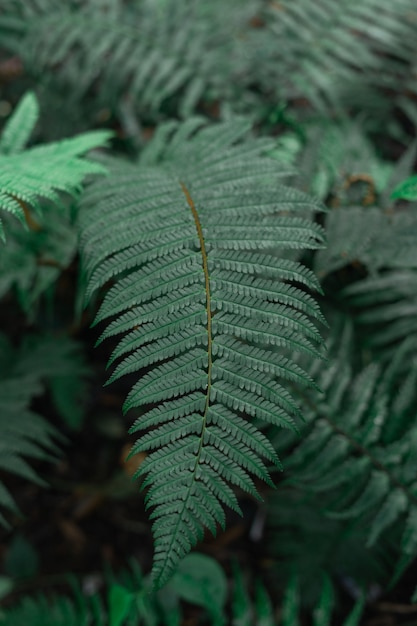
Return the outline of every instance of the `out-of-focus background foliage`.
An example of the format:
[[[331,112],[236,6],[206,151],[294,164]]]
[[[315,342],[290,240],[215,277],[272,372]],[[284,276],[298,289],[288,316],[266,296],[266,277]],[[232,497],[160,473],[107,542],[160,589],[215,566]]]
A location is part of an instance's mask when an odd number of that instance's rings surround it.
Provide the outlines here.
[[[260,487],[264,503],[238,493],[244,519],[230,512],[227,530],[214,539],[208,536],[196,553],[186,558],[170,583],[157,594],[150,593],[148,574],[152,559],[152,537],[141,494],[132,479],[145,454],[125,460],[133,440],[126,434],[133,418],[120,414],[130,381],[103,388],[109,345],[93,349],[99,333],[90,329],[95,305],[83,310],[84,286],[78,255],[77,213],[81,179],[59,189],[60,212],[46,199],[26,231],[13,216],[1,213],[7,243],[0,246],[0,517],[7,525],[0,528],[0,626],[168,625],[231,624],[236,626],[311,625],[414,626],[417,622],[417,565],[417,195],[416,160],[417,90],[417,3],[407,0],[0,0],[0,130],[5,128],[26,93],[20,119],[23,145],[33,146],[100,129],[112,131],[112,156],[135,158],[150,141],[158,123],[198,115],[213,123],[240,117],[250,121],[255,134],[275,139],[271,157],[294,168],[293,184],[321,200],[329,209],[320,219],[327,233],[328,247],[303,259],[319,278],[323,292],[320,303],[329,325],[327,362],[304,363],[323,391],[306,391],[299,401],[306,420],[299,435],[277,433],[274,442],[286,471],[275,475],[277,490]],[[10,150],[5,133],[0,148],[0,195]],[[104,137],[76,150],[72,158],[104,143]]]

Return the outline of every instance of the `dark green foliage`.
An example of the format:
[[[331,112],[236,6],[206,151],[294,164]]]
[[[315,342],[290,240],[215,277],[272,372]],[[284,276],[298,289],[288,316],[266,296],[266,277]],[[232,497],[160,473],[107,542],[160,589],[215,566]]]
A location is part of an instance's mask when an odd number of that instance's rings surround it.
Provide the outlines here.
[[[96,89],[98,102],[110,106],[118,111],[121,100],[132,101],[143,114],[153,116],[168,101],[174,99],[182,116],[191,114],[202,95],[211,100],[231,97],[233,90],[233,77],[238,76],[240,59],[236,57],[236,36],[252,13],[250,2],[236,20],[236,2],[229,21],[215,9],[208,12],[205,3],[194,3],[187,0],[179,0],[161,5],[157,2],[128,2],[123,8],[119,2],[105,3],[95,0],[84,3],[64,2],[8,0],[11,19],[6,17],[4,25],[8,38],[5,42],[21,55],[30,69],[43,80],[57,82],[61,88],[70,89],[72,100],[79,100]],[[99,42],[94,46],[90,45],[92,40]]]
[[[202,102],[209,103],[220,101],[226,109],[259,115],[265,103],[278,104],[306,99],[311,107],[320,111],[340,113],[346,109],[363,110],[375,120],[388,120],[394,106],[401,107],[412,120],[417,121],[416,107],[413,101],[416,42],[414,34],[415,6],[413,0],[380,3],[375,0],[344,0],[336,5],[329,0],[287,0],[267,3],[260,0],[229,1],[181,0],[150,1],[131,0],[127,2],[92,0],[80,3],[69,0],[4,0],[4,13],[0,20],[0,43],[21,55],[26,65],[41,84],[69,93],[74,100],[87,96],[111,107],[121,116],[125,97],[133,102],[145,119],[169,113],[188,115]]]
[[[410,0],[399,0],[395,3],[372,0],[345,0],[335,3],[330,0],[285,0],[266,4],[265,18],[266,28],[259,31],[259,42],[262,52],[258,53],[257,60],[265,89],[273,89],[277,99],[287,101],[305,97],[318,109],[324,112],[355,108],[377,116],[386,116],[392,105],[387,91],[398,86],[400,81],[411,76],[410,67],[416,45],[414,35],[415,4]],[[401,91],[397,96],[400,102],[407,102],[411,109],[411,103]]]
[[[217,524],[224,526],[223,503],[239,511],[239,504],[227,483],[232,483],[256,496],[256,490],[249,472],[271,484],[263,459],[279,465],[279,461],[264,435],[243,417],[251,416],[275,425],[295,430],[294,419],[299,413],[297,404],[280,381],[311,385],[313,380],[277,348],[319,354],[313,344],[321,339],[310,318],[323,321],[318,306],[306,292],[291,282],[318,289],[314,276],[298,263],[280,256],[280,251],[321,247],[322,231],[307,214],[319,208],[304,194],[272,180],[286,175],[274,162],[261,156],[271,144],[260,140],[242,140],[249,130],[245,122],[202,128],[197,118],[179,126],[162,126],[137,165],[116,164],[106,181],[91,187],[84,197],[81,218],[84,265],[89,277],[88,295],[112,279],[117,279],[102,303],[95,322],[111,319],[100,340],[126,332],[109,362],[122,358],[110,380],[135,372],[143,372],[125,402],[125,410],[141,406],[148,410],[134,423],[133,432],[145,431],[132,451],[153,450],[141,467],[140,474],[147,476],[143,486],[149,486],[147,505],[154,508],[155,564],[154,575],[157,586],[165,582],[180,559],[201,538],[205,525],[215,534]]]
[[[7,626],[25,626],[29,624],[32,626],[90,626],[92,622],[78,612],[75,604],[68,598],[60,597],[50,601],[43,597],[37,599],[26,597],[19,606],[0,616],[0,624]]]
[[[180,598],[201,606],[205,623],[247,626],[358,625],[365,600],[359,600],[349,618],[349,596],[372,598],[376,583],[384,591],[412,567],[417,555],[416,421],[417,339],[416,102],[417,16],[415,0],[278,0],[0,0],[0,122],[14,104],[15,111],[5,122],[0,140],[0,265],[1,326],[0,375],[0,522],[21,523],[10,490],[22,477],[37,482],[60,451],[61,431],[79,440],[81,458],[89,450],[101,476],[109,474],[111,489],[99,484],[100,498],[120,483],[108,458],[120,458],[116,436],[101,450],[100,439],[110,421],[119,437],[125,426],[113,405],[127,394],[124,410],[132,409],[139,476],[151,514],[155,544],[153,585],[164,587],[157,595],[138,571],[111,580],[107,596],[22,600],[0,617],[0,624],[80,624],[86,626],[179,626],[183,620]],[[219,565],[199,554],[187,555],[208,529],[214,534],[241,511],[259,506],[249,537],[261,536],[263,514],[269,530],[255,565],[276,572],[272,594],[237,568],[228,582]],[[102,344],[88,367],[77,337],[87,344],[95,334],[87,329],[94,317]],[[112,391],[100,394],[102,367],[110,354]],[[329,326],[327,360],[318,329],[325,317]],[[105,145],[114,136],[109,155],[84,156],[91,150]],[[26,516],[29,491],[15,496]],[[82,431],[86,405],[92,408],[91,423]],[[233,601],[225,609],[228,583],[233,587]],[[87,378],[97,378],[86,402]],[[115,131],[90,131],[104,124]],[[212,555],[220,544],[205,545]],[[127,506],[118,492],[118,507]],[[309,620],[302,606],[313,609]]]
[[[367,545],[368,527],[364,526],[362,517],[350,519],[337,519],[327,514],[328,497],[326,493],[303,489],[301,485],[291,483],[291,474],[289,474],[289,484],[279,485],[277,492],[271,495],[268,501],[267,532],[268,553],[274,559],[273,572],[275,582],[281,589],[296,571],[302,591],[302,606],[313,607],[320,596],[322,580],[321,573],[325,572],[337,585],[349,591],[357,592],[361,589],[366,589],[371,585],[387,585],[390,578],[392,561],[397,558],[398,537],[394,535],[390,541],[379,542],[371,547]],[[334,604],[339,607],[339,593]]]
[[[46,484],[29,465],[27,459],[56,461],[59,450],[57,443],[62,438],[57,430],[31,409],[32,399],[45,391],[45,384],[49,384],[53,392],[58,380],[62,388],[72,384],[75,376],[77,383],[77,394],[83,389],[82,379],[85,374],[85,367],[77,344],[68,338],[62,338],[58,343],[54,337],[29,336],[17,351],[3,335],[1,339],[0,374],[0,428],[2,435],[0,445],[0,465],[1,469],[42,485]],[[4,509],[17,513],[17,508],[13,499],[5,485],[0,481],[0,523],[5,524]],[[61,410],[64,419],[68,419],[68,411],[70,405],[62,409],[62,401],[66,394],[59,397],[57,408]],[[77,395],[72,400],[76,408],[74,412],[76,416]]]
[[[312,613],[312,622],[313,626],[329,626],[333,623],[343,626],[358,626],[360,622],[364,607],[365,599],[363,595],[356,603],[347,618],[342,622],[333,622],[333,610],[335,602],[335,592],[331,580],[325,575],[322,581],[322,588],[319,600]],[[299,616],[299,607],[301,602],[300,593],[297,577],[293,576],[290,580],[286,592],[283,605],[281,626],[299,626],[301,623]]]
[[[415,417],[417,399],[415,382],[417,371],[414,359],[410,360],[410,353],[415,347],[409,341],[400,346],[389,365],[384,367],[372,362],[356,374],[352,371],[354,337],[346,328],[341,339],[335,339],[330,349],[330,359],[326,367],[321,367],[319,372],[312,372],[324,393],[322,397],[313,392],[306,398],[304,410],[306,421],[302,441],[294,448],[295,441],[288,441],[286,447],[293,449],[286,463],[287,481],[299,488],[319,495],[321,507],[332,520],[353,520],[357,525],[367,529],[366,545],[372,548],[386,533],[398,529],[401,535],[400,551],[403,559],[410,560],[417,554],[417,536],[415,529],[417,494],[415,475],[415,451],[417,443],[417,423]],[[408,371],[404,372],[404,361],[408,366]]]
[[[26,598],[19,604],[0,613],[0,626],[100,626],[151,626],[180,626],[181,612],[177,613],[174,608],[178,603],[179,598],[194,603],[198,602],[197,598],[206,592],[213,592],[212,585],[216,585],[216,577],[210,577],[210,570],[216,571],[217,585],[226,577],[219,565],[210,558],[195,554],[195,560],[199,562],[200,578],[194,577],[191,557],[184,559],[182,567],[188,578],[188,593],[184,594],[184,581],[177,576],[168,586],[156,595],[150,595],[148,581],[142,577],[137,565],[133,564],[132,573],[126,571],[123,584],[117,578],[110,584],[106,610],[97,595],[86,599],[78,591],[75,600],[62,596]],[[280,617],[275,614],[269,593],[260,580],[255,581],[253,594],[249,589],[249,585],[237,565],[234,569],[233,588],[227,603],[216,617],[208,605],[203,614],[213,626],[231,623],[235,626],[299,626],[304,615],[301,609],[300,595],[302,590],[296,577],[292,577],[286,590]],[[354,605],[348,617],[343,623],[334,620],[335,591],[329,577],[322,577],[321,596],[310,616],[314,626],[359,626],[365,600],[361,597]],[[211,596],[211,605],[217,605],[217,596]]]
[[[7,234],[7,245],[0,245],[0,297],[11,291],[15,292],[20,304],[28,316],[33,316],[40,297],[48,288],[53,287],[63,270],[67,268],[76,255],[77,249],[77,235],[71,216],[71,207],[63,205],[44,203],[42,209],[42,216],[36,216],[35,229],[25,229],[11,216],[6,215],[2,218]]]

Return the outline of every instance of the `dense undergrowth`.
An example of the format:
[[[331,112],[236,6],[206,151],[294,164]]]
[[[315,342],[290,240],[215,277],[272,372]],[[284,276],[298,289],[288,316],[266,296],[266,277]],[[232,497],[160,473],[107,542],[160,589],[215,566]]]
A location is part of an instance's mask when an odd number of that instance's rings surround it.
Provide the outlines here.
[[[246,0],[225,2],[200,0],[1,0],[0,27],[0,395],[0,626],[88,626],[230,624],[238,626],[414,625],[417,541],[417,143],[417,11],[414,1]]]

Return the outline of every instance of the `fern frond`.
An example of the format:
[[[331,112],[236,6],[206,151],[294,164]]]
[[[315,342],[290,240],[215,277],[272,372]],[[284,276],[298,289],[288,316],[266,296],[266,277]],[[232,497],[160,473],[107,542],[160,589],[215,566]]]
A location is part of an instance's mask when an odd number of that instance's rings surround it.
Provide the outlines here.
[[[193,112],[200,100],[229,102],[233,110],[253,114],[262,111],[265,101],[294,103],[301,98],[317,109],[341,113],[349,109],[366,111],[371,119],[386,120],[395,106],[401,107],[410,119],[416,119],[414,75],[416,47],[414,34],[415,6],[412,0],[399,0],[395,3],[372,0],[340,1],[337,7],[328,0],[285,0],[278,4],[246,0],[239,3],[212,1],[165,0],[163,7],[156,2],[130,2],[110,7],[94,0],[78,3],[51,0],[7,0],[0,21],[0,36],[5,47],[22,57],[27,68],[45,84],[57,85],[74,100],[89,94],[119,113],[128,100],[146,117],[156,117],[171,110],[184,116]],[[260,22],[260,28],[253,28],[253,20]],[[101,43],[91,47],[91,40]]]
[[[13,473],[38,484],[44,483],[25,460],[28,458],[51,460],[53,454],[57,453],[57,447],[55,442],[58,437],[58,432],[40,416],[29,409],[32,397],[41,393],[43,389],[38,378],[26,369],[24,373],[14,372],[11,363],[12,351],[5,338],[1,338],[4,359],[7,353],[10,359],[8,365],[9,371],[5,376],[5,367],[2,368],[2,376],[0,380],[0,427],[2,435],[0,446],[0,466],[2,470]],[[5,510],[17,512],[16,504],[4,484],[0,480],[0,524],[7,525],[3,514]]]
[[[75,256],[77,251],[77,232],[70,215],[72,207],[65,204],[57,205],[46,202],[42,202],[42,216],[36,216],[36,229],[22,229],[21,225],[11,216],[5,214],[3,221],[7,235],[7,244],[0,247],[0,297],[4,296],[11,290],[15,292],[20,305],[27,315],[33,318],[36,311],[39,299],[49,287],[53,286],[62,271],[68,267]]]
[[[166,102],[177,101],[180,114],[185,116],[194,110],[201,97],[226,97],[234,89],[231,79],[239,70],[239,60],[234,56],[233,33],[239,28],[234,22],[243,25],[251,9],[228,12],[228,17],[213,10],[207,15],[207,7],[184,0],[168,3],[162,11],[158,3],[145,2],[114,6],[112,10],[93,0],[81,4],[68,2],[57,3],[48,1],[38,2],[24,2],[14,1],[5,13],[15,21],[8,27],[6,18],[4,28],[9,34],[14,50],[19,52],[24,62],[32,72],[69,90],[73,101],[95,92],[100,102],[117,110],[122,100],[129,100],[144,114],[155,115]],[[91,46],[92,39],[100,44]],[[241,13],[242,17],[236,20],[236,15]],[[9,38],[6,43],[11,47]]]
[[[59,451],[57,443],[62,438],[57,430],[30,408],[34,397],[42,394],[47,386],[51,389],[53,402],[66,420],[72,424],[76,423],[78,395],[83,388],[85,376],[89,372],[85,366],[77,343],[66,337],[57,341],[56,337],[46,336],[29,336],[24,339],[18,349],[13,349],[5,337],[1,336],[0,379],[0,430],[2,434],[0,445],[0,469],[14,474],[41,485],[45,483],[30,466],[26,459],[53,460]],[[7,524],[3,512],[7,511],[18,512],[13,499],[4,484],[0,480],[0,524]],[[66,399],[65,394],[57,401],[54,387],[60,383],[64,386],[70,385],[75,377],[78,389],[63,410],[62,401]]]
[[[388,358],[399,344],[406,338],[417,338],[417,271],[411,269],[394,270],[376,274],[355,283],[344,290],[343,295],[356,314],[354,318],[363,332],[364,336],[364,344],[379,352],[383,351],[384,358]],[[412,254],[417,265],[417,256],[414,249],[410,249]],[[411,238],[416,237],[411,232]]]
[[[415,53],[415,40],[413,36],[413,17],[415,13],[415,4],[409,0],[401,0],[395,3],[358,0],[354,1],[344,0],[336,5],[328,0],[285,0],[277,4],[267,5],[264,15],[265,29],[259,32],[258,39],[257,69],[266,94],[272,88],[281,101],[293,100],[299,97],[308,99],[316,109],[323,111],[340,111],[353,108],[371,112],[375,116],[386,116],[392,106],[384,92],[391,88],[402,94],[402,81],[412,76],[411,61]]]
[[[59,192],[74,195],[80,189],[83,179],[89,174],[103,174],[105,171],[101,165],[79,158],[84,154],[94,148],[104,145],[110,137],[110,133],[105,131],[87,133],[78,137],[29,149],[22,151],[37,115],[36,103],[30,94],[23,102],[7,125],[3,135],[0,156],[0,208],[18,218],[23,224],[32,223],[29,211],[29,207],[42,214],[42,198],[56,203],[59,199]],[[2,222],[0,218],[0,238],[5,239]],[[23,122],[22,118],[26,115],[30,116]]]
[[[161,127],[138,165],[116,165],[114,175],[85,192],[81,214],[81,238],[85,271],[89,274],[89,295],[110,280],[114,281],[98,312],[97,321],[109,320],[101,339],[126,332],[110,360],[121,359],[110,380],[139,371],[140,377],[127,397],[124,408],[144,407],[145,414],[133,425],[132,433],[152,429],[132,450],[159,448],[148,455],[139,472],[151,488],[146,500],[153,509],[155,545],[154,579],[157,586],[164,584],[179,561],[202,536],[205,526],[215,532],[216,525],[224,523],[223,503],[238,509],[229,482],[254,495],[258,494],[249,473],[270,481],[263,458],[278,465],[279,461],[264,436],[244,419],[251,416],[275,425],[293,429],[298,410],[294,400],[278,381],[294,380],[298,384],[314,384],[307,374],[286,355],[291,349],[317,353],[314,345],[321,339],[313,322],[324,321],[316,303],[299,285],[317,286],[314,277],[298,263],[278,256],[281,250],[319,249],[323,241],[322,230],[307,215],[320,207],[307,196],[274,181],[277,165],[261,155],[269,146],[262,140],[243,140],[249,128],[241,122],[197,129],[202,123],[193,119],[174,130],[173,125]]]
[[[352,345],[350,332],[346,330],[338,349],[336,343],[334,357],[318,376],[318,382],[325,394],[322,400],[307,401],[308,418],[302,442],[293,449],[286,465],[290,482],[323,498],[323,507],[334,520],[355,520],[367,529],[367,545],[373,547],[384,534],[395,527],[402,535],[401,553],[410,556],[417,553],[416,535],[410,532],[415,520],[417,501],[417,486],[413,467],[414,452],[417,440],[417,426],[415,418],[417,399],[415,390],[416,362],[409,357],[414,344],[405,342],[399,347],[389,365],[384,367],[374,362],[364,368],[355,376],[352,371],[346,346]],[[408,363],[405,371],[403,363]],[[289,442],[291,448],[295,442]]]

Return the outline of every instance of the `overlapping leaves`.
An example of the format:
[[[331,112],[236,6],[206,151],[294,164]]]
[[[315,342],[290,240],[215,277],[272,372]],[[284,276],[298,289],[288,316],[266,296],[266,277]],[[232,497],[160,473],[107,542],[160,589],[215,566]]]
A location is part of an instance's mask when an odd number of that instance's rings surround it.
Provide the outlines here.
[[[417,442],[416,408],[417,404],[416,387],[417,366],[412,354],[415,349],[415,339],[401,343],[388,367],[372,362],[355,375],[352,368],[351,349],[354,340],[347,326],[340,342],[334,333],[333,356],[317,377],[325,396],[310,397],[306,402],[307,423],[303,439],[292,451],[285,465],[290,483],[320,496],[327,515],[336,520],[354,520],[367,528],[367,546],[373,547],[387,531],[395,528],[401,535],[401,559],[397,567],[398,574],[417,554],[417,486],[415,472],[415,453]],[[294,441],[289,441],[286,447],[292,448]]]

